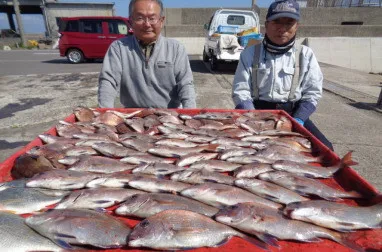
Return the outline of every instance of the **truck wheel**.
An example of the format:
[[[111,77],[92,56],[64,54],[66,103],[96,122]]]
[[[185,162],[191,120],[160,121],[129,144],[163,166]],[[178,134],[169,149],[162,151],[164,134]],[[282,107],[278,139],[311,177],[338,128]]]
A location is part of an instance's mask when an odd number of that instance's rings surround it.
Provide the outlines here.
[[[209,60],[209,58],[205,50],[203,48],[203,62],[208,62]]]
[[[67,59],[68,59],[70,63],[76,64],[80,63],[84,61],[84,57],[82,51],[78,49],[70,49],[67,54]]]
[[[216,57],[217,56],[212,55],[210,62],[211,71],[212,70],[217,70],[218,68],[218,61]]]

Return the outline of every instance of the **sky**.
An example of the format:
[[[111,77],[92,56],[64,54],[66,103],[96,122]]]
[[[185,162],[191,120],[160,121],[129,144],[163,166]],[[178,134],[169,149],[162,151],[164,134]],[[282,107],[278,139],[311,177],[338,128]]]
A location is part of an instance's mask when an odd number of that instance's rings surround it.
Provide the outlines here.
[[[230,7],[243,8],[248,8],[252,5],[252,0],[163,0],[164,6],[166,8],[226,8]],[[42,15],[22,15],[22,17],[25,33],[44,33],[45,29]],[[128,5],[130,1],[126,0],[61,0],[58,2],[89,2],[93,3],[96,2],[107,3],[114,2],[115,4],[116,15],[121,16],[127,16],[128,10]],[[0,29],[9,29],[8,20],[6,14],[0,12]],[[273,0],[256,0],[258,7],[268,7]],[[14,23],[17,25],[17,22]]]

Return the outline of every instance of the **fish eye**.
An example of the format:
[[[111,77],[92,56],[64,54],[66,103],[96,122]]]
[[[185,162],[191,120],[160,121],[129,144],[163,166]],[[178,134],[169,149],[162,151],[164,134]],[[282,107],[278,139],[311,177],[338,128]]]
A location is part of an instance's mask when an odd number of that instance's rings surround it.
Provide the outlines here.
[[[238,208],[238,205],[233,205],[229,207],[231,210],[234,210]]]
[[[149,223],[150,224],[148,220],[143,220],[140,224],[141,227],[146,228],[148,225],[149,227]]]
[[[131,198],[131,199],[135,199],[139,196],[135,194],[136,195],[132,195]]]

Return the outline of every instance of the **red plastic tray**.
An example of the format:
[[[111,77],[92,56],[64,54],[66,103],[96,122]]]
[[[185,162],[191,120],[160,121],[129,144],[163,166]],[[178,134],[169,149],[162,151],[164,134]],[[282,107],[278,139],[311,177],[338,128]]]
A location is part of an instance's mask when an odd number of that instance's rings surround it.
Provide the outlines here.
[[[345,190],[355,190],[363,195],[364,199],[357,201],[351,201],[350,204],[363,205],[371,205],[382,201],[382,195],[368,182],[350,167],[346,167],[337,173],[333,179],[325,180],[325,183],[337,188],[341,188]],[[271,251],[315,251],[319,252],[326,251],[351,251],[350,249],[332,241],[324,239],[320,242],[316,243],[307,243],[291,241],[279,241],[280,249],[270,247]],[[298,132],[308,137],[328,165],[336,164],[340,158],[323,144],[302,126],[297,123],[286,112],[279,110],[265,110],[261,112],[270,112],[288,117],[292,121],[293,127],[293,131]],[[351,239],[357,244],[369,251],[382,251],[382,229],[377,230],[371,230],[359,231],[347,234],[347,239]],[[240,238],[234,237],[230,241],[223,245],[216,248],[203,248],[191,250],[196,252],[209,251],[220,251],[224,252],[233,251],[249,252],[256,251],[263,251],[250,243]],[[37,137],[23,148],[16,152],[2,163],[0,163],[0,181],[8,181],[12,180],[10,172],[14,164],[15,159],[32,148],[43,144],[41,140]],[[205,112],[235,112],[244,113],[248,110],[201,109],[176,109],[177,112],[184,114],[193,115]],[[139,222],[139,219],[130,219],[118,217],[125,221],[132,227]],[[107,251],[154,251],[152,250],[140,250],[128,248],[124,249],[105,250]],[[113,109],[117,111],[130,113],[140,109]],[[44,133],[54,135],[58,135],[54,126]],[[75,116],[72,114],[63,120],[69,122],[75,122]],[[96,109],[101,113],[111,109]]]

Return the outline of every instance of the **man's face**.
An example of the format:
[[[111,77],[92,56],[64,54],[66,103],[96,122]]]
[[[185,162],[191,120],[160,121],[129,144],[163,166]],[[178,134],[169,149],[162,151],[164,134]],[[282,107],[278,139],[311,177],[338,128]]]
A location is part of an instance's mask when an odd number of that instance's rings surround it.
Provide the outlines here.
[[[148,0],[137,1],[134,5],[133,10],[132,17],[130,17],[132,28],[137,39],[141,41],[145,44],[148,44],[152,42],[156,41],[161,32],[163,26],[164,18],[160,16],[160,6],[156,2]]]
[[[265,22],[266,33],[269,39],[274,43],[278,45],[281,45],[286,43],[292,39],[295,35],[298,27],[298,23],[295,19],[284,17],[269,21]]]

